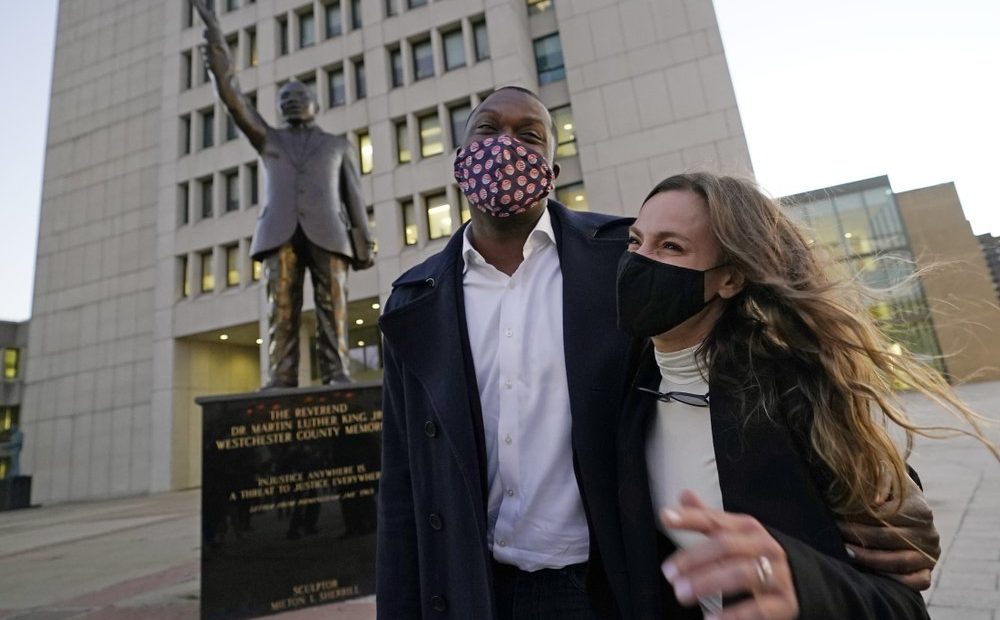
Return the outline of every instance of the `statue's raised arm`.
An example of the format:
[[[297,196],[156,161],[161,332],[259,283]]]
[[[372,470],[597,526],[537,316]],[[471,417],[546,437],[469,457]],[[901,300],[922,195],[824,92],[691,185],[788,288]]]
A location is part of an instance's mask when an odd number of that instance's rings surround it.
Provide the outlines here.
[[[203,21],[206,27],[204,34],[206,43],[200,46],[203,58],[216,86],[217,93],[237,125],[258,152],[262,149],[268,129],[268,125],[241,90],[236,77],[233,62],[229,55],[228,48],[216,16],[203,0],[189,0]]]

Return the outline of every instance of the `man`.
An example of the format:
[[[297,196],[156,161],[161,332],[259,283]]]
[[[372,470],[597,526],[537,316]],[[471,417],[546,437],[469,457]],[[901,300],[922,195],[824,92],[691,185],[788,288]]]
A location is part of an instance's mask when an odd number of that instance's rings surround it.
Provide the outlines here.
[[[266,194],[251,244],[251,256],[263,262],[267,287],[269,342],[269,378],[265,387],[291,387],[298,386],[299,332],[304,276],[308,267],[314,286],[319,374],[323,385],[349,382],[346,332],[346,283],[348,263],[358,270],[372,267],[374,242],[370,234],[358,169],[350,143],[343,137],[326,133],[314,124],[318,105],[311,91],[303,84],[294,80],[284,85],[278,92],[278,107],[285,124],[275,129],[262,118],[239,88],[226,43],[215,15],[202,0],[190,0],[206,24],[203,56],[213,77],[219,96],[237,125],[259,154],[264,174]]]
[[[455,166],[456,177],[473,206],[471,222],[452,237],[445,249],[397,279],[380,322],[384,337],[383,457],[378,506],[377,601],[379,618],[628,618],[614,601],[626,600],[628,587],[621,548],[614,460],[616,416],[627,381],[628,339],[616,328],[615,277],[631,219],[575,212],[546,197],[560,169],[553,161],[556,139],[550,115],[536,95],[519,87],[504,87],[491,94],[472,112]]]

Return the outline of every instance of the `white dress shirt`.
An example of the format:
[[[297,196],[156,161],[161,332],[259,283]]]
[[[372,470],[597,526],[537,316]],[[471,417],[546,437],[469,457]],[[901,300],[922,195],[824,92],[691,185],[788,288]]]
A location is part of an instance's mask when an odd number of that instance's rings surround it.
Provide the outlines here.
[[[466,228],[463,251],[466,320],[482,407],[487,462],[489,543],[496,560],[528,571],[563,567],[589,559],[589,535],[582,500],[573,468],[570,408],[563,342],[563,293],[561,269],[550,216],[546,210],[523,245],[523,261],[511,277],[489,265],[472,245]]]

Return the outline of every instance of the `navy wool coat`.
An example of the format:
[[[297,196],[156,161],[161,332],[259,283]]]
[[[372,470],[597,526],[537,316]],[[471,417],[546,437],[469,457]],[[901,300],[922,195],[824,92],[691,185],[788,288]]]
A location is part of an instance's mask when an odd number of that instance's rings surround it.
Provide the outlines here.
[[[489,620],[495,617],[491,552],[487,545],[487,487],[482,416],[463,307],[463,226],[441,252],[405,273],[396,281],[379,324],[384,336],[384,413],[382,471],[378,501],[377,606],[379,619],[450,618]],[[614,439],[622,395],[627,381],[626,363],[629,339],[616,329],[615,286],[617,262],[625,248],[629,219],[571,211],[551,199],[548,203],[558,248],[563,279],[564,347],[572,417],[572,444],[575,469],[591,532],[591,557],[587,585],[604,617],[620,617],[610,590],[624,594],[629,589],[620,538]],[[601,531],[602,549],[596,544],[595,531]]]

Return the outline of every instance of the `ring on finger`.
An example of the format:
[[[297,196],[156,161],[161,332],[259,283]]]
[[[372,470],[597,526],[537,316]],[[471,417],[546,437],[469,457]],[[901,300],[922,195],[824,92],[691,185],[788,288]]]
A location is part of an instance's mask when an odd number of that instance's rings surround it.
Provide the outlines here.
[[[761,587],[766,588],[772,584],[774,576],[773,567],[768,557],[761,555],[757,557],[755,564],[756,573]]]

